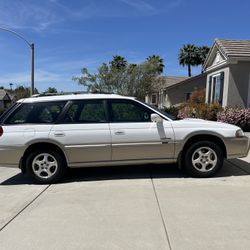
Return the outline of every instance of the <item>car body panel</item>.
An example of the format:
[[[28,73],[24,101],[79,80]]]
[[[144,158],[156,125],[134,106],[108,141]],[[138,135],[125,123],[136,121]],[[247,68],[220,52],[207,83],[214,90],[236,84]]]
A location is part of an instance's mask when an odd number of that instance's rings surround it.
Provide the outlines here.
[[[109,126],[106,122],[101,124],[55,124],[50,132],[49,138],[56,141],[61,145],[63,145],[65,154],[66,154],[68,160],[68,164],[70,165],[78,163],[88,162],[111,161],[111,140]]]
[[[166,159],[170,159],[174,157],[174,135],[172,127],[170,122],[166,121],[165,123],[159,124],[151,122],[126,123],[110,123],[110,127],[112,143],[112,161],[123,160],[127,160]]]

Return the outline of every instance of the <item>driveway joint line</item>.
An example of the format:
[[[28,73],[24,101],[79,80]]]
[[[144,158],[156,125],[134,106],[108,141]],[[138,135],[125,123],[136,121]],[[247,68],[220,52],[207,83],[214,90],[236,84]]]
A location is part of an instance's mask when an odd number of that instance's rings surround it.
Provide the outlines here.
[[[157,204],[159,211],[163,226],[167,240],[168,244],[170,250],[172,250],[172,249],[168,233],[166,224],[165,223],[162,211],[160,205],[160,204],[156,190],[153,179],[151,172],[150,170],[150,177],[153,189],[154,194]]]
[[[34,198],[24,207],[14,216],[6,223],[0,228],[0,232],[6,227],[16,218],[27,208],[36,200],[52,185],[49,185],[44,189]]]

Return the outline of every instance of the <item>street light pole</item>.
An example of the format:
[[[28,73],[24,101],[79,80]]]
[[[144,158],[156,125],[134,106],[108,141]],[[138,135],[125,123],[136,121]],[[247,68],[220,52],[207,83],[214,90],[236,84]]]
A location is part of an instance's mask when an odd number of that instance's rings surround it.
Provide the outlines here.
[[[0,27],[0,30],[5,31],[11,33],[15,35],[21,39],[30,47],[31,51],[31,86],[30,93],[31,97],[33,95],[35,91],[34,76],[34,47],[35,49],[34,43],[29,43],[23,36],[16,32],[12,30],[5,28]]]
[[[34,75],[34,43],[32,43],[31,46],[31,96],[35,94],[35,90]]]

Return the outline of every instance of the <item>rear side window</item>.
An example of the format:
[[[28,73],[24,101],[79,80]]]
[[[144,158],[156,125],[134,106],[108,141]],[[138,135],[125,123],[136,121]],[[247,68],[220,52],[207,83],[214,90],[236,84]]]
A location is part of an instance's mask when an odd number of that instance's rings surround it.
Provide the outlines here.
[[[52,102],[30,103],[24,103],[19,107],[8,117],[4,123],[12,125],[13,124],[28,124],[26,123],[35,124],[48,124],[55,123],[64,106],[66,102],[62,102]]]
[[[107,122],[104,105],[102,100],[85,100],[83,101],[75,101],[70,107],[66,113],[64,119],[63,118],[63,123],[103,123]]]

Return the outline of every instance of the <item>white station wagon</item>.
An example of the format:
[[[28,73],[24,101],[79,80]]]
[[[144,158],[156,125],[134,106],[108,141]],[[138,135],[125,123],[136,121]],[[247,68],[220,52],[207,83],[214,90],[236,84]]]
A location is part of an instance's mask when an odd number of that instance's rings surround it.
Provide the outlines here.
[[[58,181],[68,168],[116,165],[129,165],[153,163],[172,163],[176,162],[192,176],[197,177],[211,177],[222,167],[224,158],[231,158],[246,157],[249,147],[249,141],[240,128],[232,125],[198,119],[189,119],[177,120],[169,115],[134,98],[110,94],[87,94],[71,95],[47,96],[34,97],[20,100],[12,107],[3,114],[0,120],[0,165],[4,167],[19,167],[23,173],[27,173],[38,183],[53,183]]]

